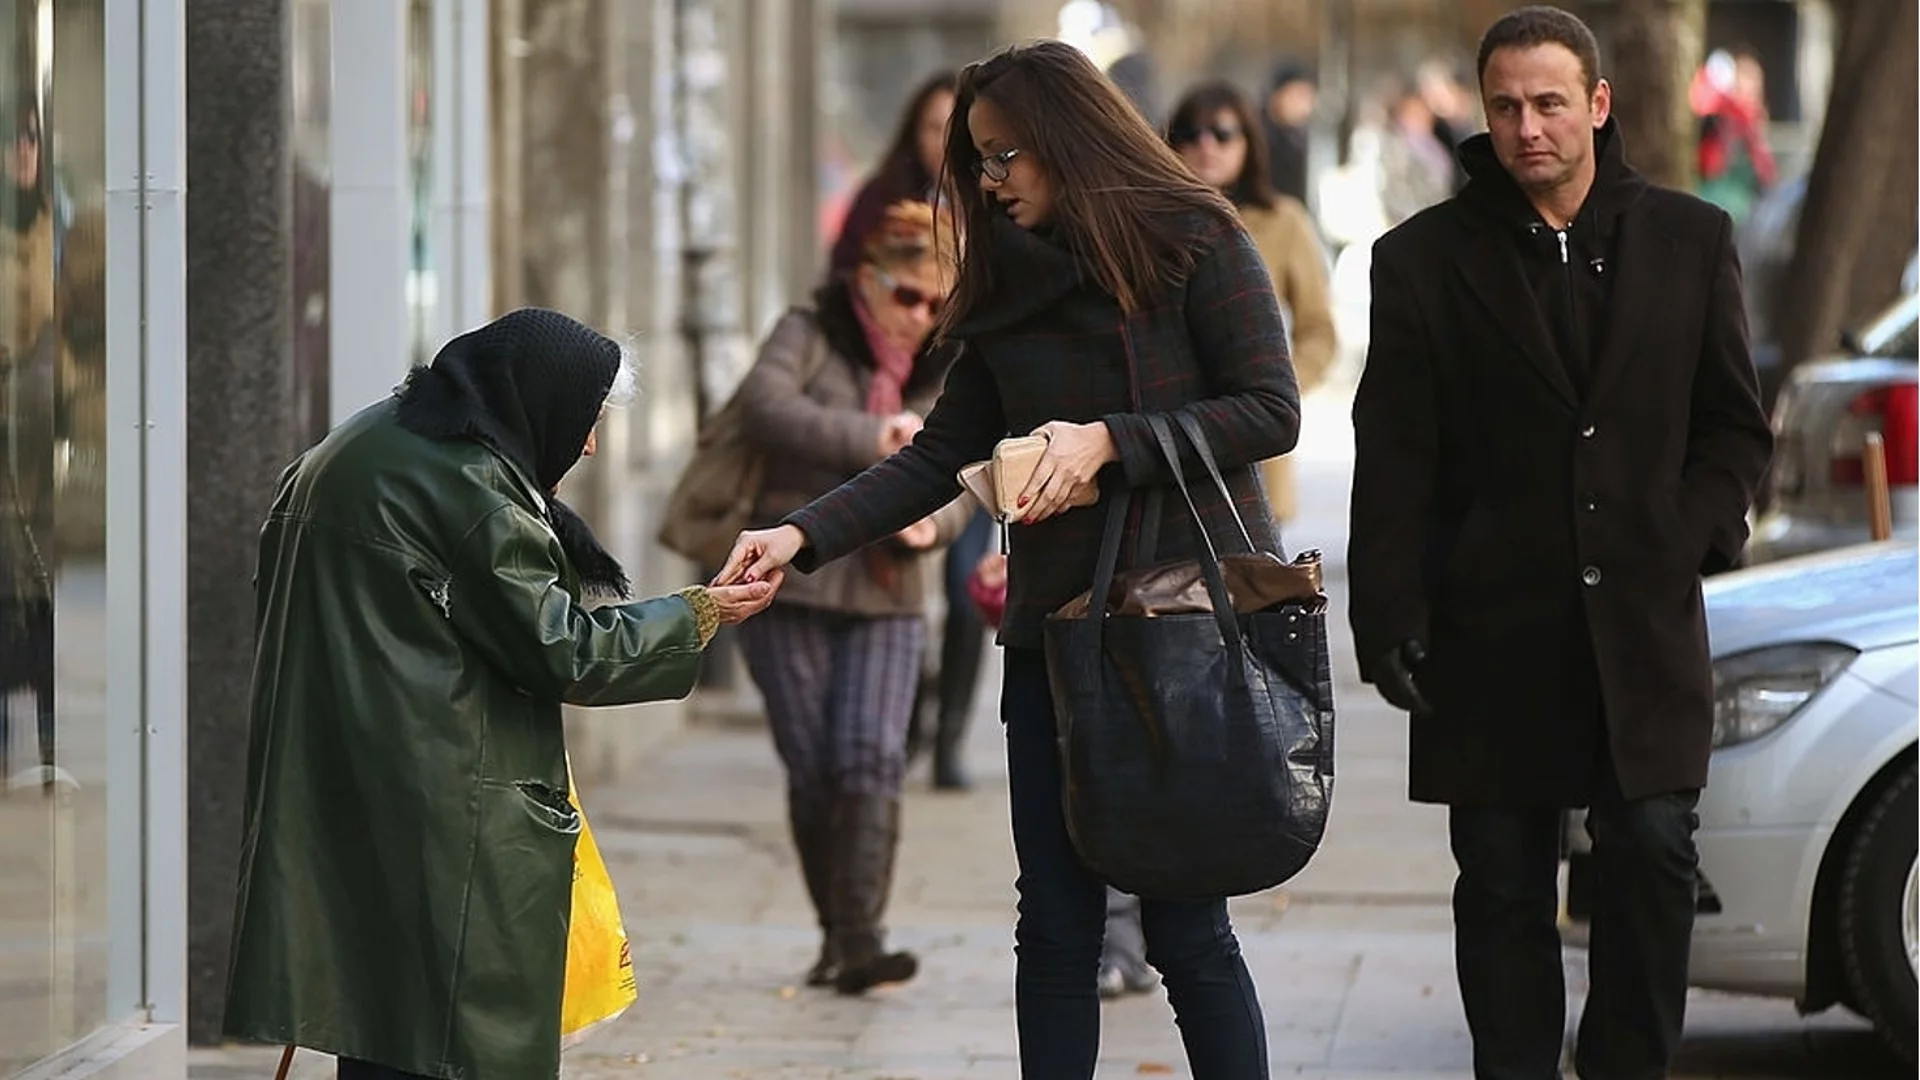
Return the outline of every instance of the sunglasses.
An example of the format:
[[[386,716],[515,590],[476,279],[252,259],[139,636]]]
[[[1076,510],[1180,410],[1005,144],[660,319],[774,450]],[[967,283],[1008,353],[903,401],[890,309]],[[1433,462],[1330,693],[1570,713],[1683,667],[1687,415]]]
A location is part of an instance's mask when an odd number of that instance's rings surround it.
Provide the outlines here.
[[[1239,140],[1243,133],[1239,126],[1224,124],[1215,124],[1198,127],[1182,127],[1174,129],[1171,133],[1171,141],[1176,145],[1182,146],[1197,143],[1203,135],[1210,136],[1218,144],[1229,145]]]
[[[974,171],[997,183],[1005,181],[1010,174],[1011,164],[1020,154],[1020,150],[1015,147],[997,153],[983,156],[973,164]]]
[[[925,306],[931,316],[938,316],[945,301],[945,297],[935,294],[931,294],[916,287],[902,284],[885,271],[876,266],[874,270],[877,278],[883,288],[887,289],[893,302],[904,309],[912,309]]]

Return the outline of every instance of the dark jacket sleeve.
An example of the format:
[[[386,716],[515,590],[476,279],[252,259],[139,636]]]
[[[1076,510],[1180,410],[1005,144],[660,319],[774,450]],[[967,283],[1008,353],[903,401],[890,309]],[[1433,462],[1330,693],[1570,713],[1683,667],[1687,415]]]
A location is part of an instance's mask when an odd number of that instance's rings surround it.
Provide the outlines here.
[[[614,705],[681,698],[691,692],[699,670],[703,644],[688,600],[673,596],[587,610],[576,602],[562,583],[563,557],[552,533],[527,510],[507,502],[474,523],[460,543],[443,599],[448,620],[485,660],[518,688],[541,700],[586,705]]]
[[[1438,431],[1432,359],[1413,293],[1406,287],[1385,239],[1375,246],[1371,277],[1372,297],[1368,354],[1352,407],[1355,441],[1348,556],[1350,618],[1363,680],[1372,681],[1371,664],[1405,639],[1428,640],[1428,607],[1423,565],[1436,489]]]
[[[1284,322],[1264,261],[1244,228],[1230,228],[1196,264],[1188,282],[1185,319],[1195,358],[1213,395],[1184,407],[1197,418],[1222,469],[1248,465],[1291,451],[1298,440],[1300,420],[1298,390],[1287,346]],[[1102,417],[1113,436],[1127,483],[1135,487],[1170,483],[1172,478],[1144,413],[1123,412]]]
[[[804,573],[889,536],[942,508],[962,490],[956,475],[962,466],[989,456],[994,443],[1007,434],[998,386],[977,348],[966,346],[949,371],[944,389],[912,444],[787,517],[783,523],[797,526],[809,542],[792,565]]]
[[[1730,218],[1721,211],[1714,281],[1709,292],[1707,323],[1691,393],[1686,463],[1683,471],[1680,507],[1700,544],[1702,572],[1717,572],[1732,566],[1747,541],[1746,515],[1772,455],[1773,437],[1762,403],[1750,351],[1739,262]]]
[[[782,318],[769,334],[754,365],[743,380],[737,392],[750,441],[765,452],[817,463],[843,472],[868,467],[878,461],[882,419],[865,411],[825,406],[807,394],[803,376],[809,352],[822,346],[818,324],[810,317],[795,311]],[[826,357],[826,363],[846,363],[838,357]]]

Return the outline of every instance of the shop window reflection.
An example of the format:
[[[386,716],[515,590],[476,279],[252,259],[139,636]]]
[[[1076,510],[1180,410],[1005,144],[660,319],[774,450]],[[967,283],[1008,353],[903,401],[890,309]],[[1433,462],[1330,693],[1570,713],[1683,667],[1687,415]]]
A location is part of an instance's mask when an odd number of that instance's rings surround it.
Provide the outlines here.
[[[105,310],[103,4],[95,0],[0,0],[0,1077],[86,1036],[106,1021],[106,907],[109,885],[106,852],[105,581]]]
[[[303,448],[322,439],[330,428],[330,218],[331,0],[294,0],[292,30],[292,110],[294,134],[292,173],[292,263],[293,374],[296,408],[303,429],[297,444]]]
[[[411,232],[408,280],[409,314],[409,363],[420,366],[431,361],[440,333],[436,326],[439,282],[434,271],[435,245],[439,240],[433,227],[434,137],[434,46],[431,3],[427,0],[410,0],[407,30],[408,164]]]

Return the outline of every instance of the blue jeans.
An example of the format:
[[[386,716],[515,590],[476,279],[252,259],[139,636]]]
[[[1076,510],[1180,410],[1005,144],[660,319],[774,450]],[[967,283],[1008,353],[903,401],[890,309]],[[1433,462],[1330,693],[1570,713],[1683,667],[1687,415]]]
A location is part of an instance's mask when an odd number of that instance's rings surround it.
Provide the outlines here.
[[[1001,713],[1007,732],[1012,831],[1018,864],[1016,1011],[1023,1080],[1092,1080],[1098,1056],[1100,1016],[1097,979],[1106,915],[1106,885],[1082,863],[1068,836],[1061,806],[1061,782],[1054,715],[1043,654],[1037,650],[1006,649]],[[1148,962],[1161,973],[1195,1080],[1266,1080],[1268,1069],[1264,1019],[1222,899],[1176,902],[1142,901],[1141,918]]]

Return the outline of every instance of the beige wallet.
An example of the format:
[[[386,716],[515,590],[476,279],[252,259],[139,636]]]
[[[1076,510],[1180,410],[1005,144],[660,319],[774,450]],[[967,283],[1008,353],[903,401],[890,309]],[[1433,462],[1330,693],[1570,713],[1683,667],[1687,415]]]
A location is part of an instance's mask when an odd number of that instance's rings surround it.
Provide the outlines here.
[[[1015,517],[1020,509],[1015,503],[1029,481],[1049,442],[1045,436],[1032,435],[1004,439],[996,444],[991,459],[966,465],[958,473],[959,482],[994,516],[1004,521]],[[1099,496],[1097,492],[1076,501],[1071,505],[1081,507],[1095,505]]]

